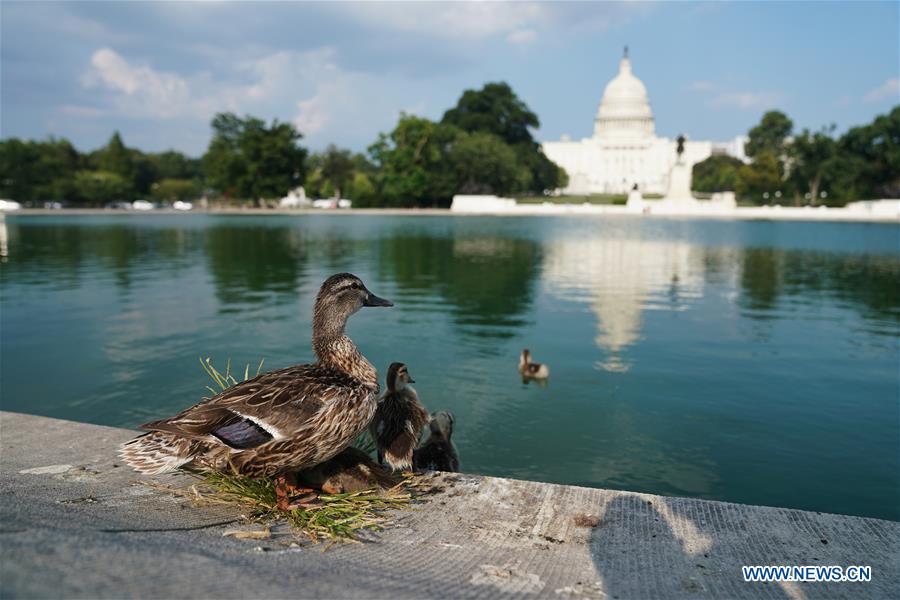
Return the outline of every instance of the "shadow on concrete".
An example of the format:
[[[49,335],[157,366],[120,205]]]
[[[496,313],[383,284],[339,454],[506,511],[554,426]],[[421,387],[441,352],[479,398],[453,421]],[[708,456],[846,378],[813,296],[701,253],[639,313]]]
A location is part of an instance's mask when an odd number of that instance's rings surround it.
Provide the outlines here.
[[[588,544],[594,566],[601,580],[603,589],[609,598],[742,597],[755,596],[801,600],[821,592],[821,584],[775,583],[748,583],[743,581],[741,565],[796,564],[815,564],[819,557],[810,557],[811,562],[794,562],[779,551],[778,545],[755,534],[752,525],[740,517],[741,507],[730,504],[729,516],[722,514],[718,506],[685,502],[681,499],[624,494],[615,497],[605,505],[598,523],[592,530]],[[722,527],[727,525],[729,535],[723,537]],[[818,586],[803,590],[800,586]],[[817,564],[841,564],[826,562]]]

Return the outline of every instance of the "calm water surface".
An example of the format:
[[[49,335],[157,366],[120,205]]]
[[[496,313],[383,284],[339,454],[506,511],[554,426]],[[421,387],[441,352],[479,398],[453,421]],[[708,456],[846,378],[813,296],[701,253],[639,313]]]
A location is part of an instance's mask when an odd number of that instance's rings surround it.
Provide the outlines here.
[[[123,215],[87,217],[8,217],[0,237],[0,405],[5,409],[126,427],[167,416],[201,399],[207,381],[197,357],[242,365],[265,358],[268,369],[311,360],[310,312],[317,287],[328,274],[347,270],[360,275],[374,292],[396,301],[393,309],[364,309],[351,320],[349,333],[382,374],[391,361],[406,361],[428,409],[450,409],[458,416],[455,437],[466,472],[900,519],[900,411],[898,375],[900,328],[900,229],[895,225],[628,219],[297,216]],[[552,368],[549,386],[523,385],[516,372],[517,356],[524,346]]]

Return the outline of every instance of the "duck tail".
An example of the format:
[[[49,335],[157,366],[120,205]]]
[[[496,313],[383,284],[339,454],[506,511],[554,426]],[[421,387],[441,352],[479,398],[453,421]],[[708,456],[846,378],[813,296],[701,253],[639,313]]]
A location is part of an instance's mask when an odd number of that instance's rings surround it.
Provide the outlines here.
[[[155,475],[173,471],[193,460],[198,449],[196,441],[186,439],[166,432],[152,431],[136,438],[122,445],[119,450],[119,455],[127,464],[140,473]]]

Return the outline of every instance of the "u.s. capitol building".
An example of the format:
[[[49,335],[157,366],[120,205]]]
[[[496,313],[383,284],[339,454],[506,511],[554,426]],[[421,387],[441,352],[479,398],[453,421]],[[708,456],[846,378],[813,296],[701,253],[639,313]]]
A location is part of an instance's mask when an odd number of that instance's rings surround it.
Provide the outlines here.
[[[636,185],[643,194],[667,194],[669,183],[669,175],[678,158],[676,140],[657,137],[655,133],[655,123],[645,86],[633,73],[627,50],[620,62],[619,73],[606,85],[594,123],[593,137],[571,142],[565,135],[561,141],[544,142],[542,148],[547,157],[565,169],[569,177],[569,185],[562,192],[568,194],[586,194],[599,193],[616,194],[627,193]],[[714,153],[728,154],[746,161],[744,151],[745,137],[739,136],[728,142],[720,143],[708,141],[686,140],[680,161],[688,167],[707,158]]]

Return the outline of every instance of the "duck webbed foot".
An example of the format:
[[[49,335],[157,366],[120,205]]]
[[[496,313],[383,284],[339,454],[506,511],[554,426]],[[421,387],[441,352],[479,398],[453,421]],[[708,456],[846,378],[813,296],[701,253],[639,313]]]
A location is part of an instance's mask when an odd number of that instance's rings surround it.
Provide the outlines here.
[[[279,476],[275,478],[275,488],[277,500],[276,507],[278,510],[287,511],[310,506],[318,501],[318,493],[311,488],[297,486],[296,477],[292,474],[288,474]]]

